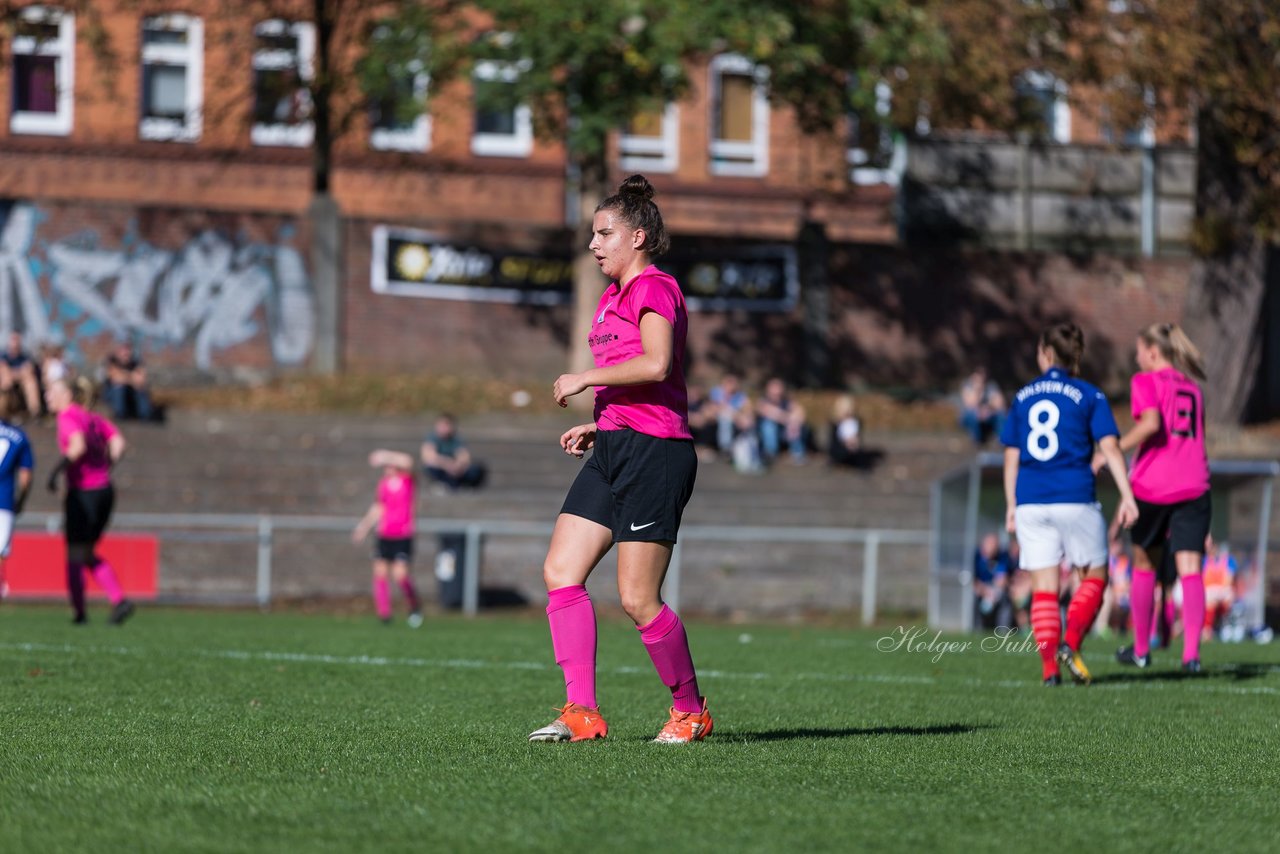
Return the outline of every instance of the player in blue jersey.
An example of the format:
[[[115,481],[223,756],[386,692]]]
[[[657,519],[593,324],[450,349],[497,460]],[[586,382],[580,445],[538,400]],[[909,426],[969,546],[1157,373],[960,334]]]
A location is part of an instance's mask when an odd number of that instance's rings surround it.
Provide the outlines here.
[[[1082,639],[1096,617],[1105,591],[1108,560],[1107,526],[1097,501],[1092,460],[1097,444],[1121,494],[1116,519],[1129,528],[1139,516],[1118,442],[1118,428],[1104,393],[1075,376],[1084,350],[1084,336],[1074,323],[1059,323],[1046,330],[1038,340],[1037,359],[1042,375],[1017,392],[1000,436],[1004,445],[1004,483],[1007,506],[1006,524],[1010,533],[1016,533],[1021,552],[1020,566],[1031,573],[1033,590],[1031,613],[1032,628],[1042,659],[1044,685],[1060,685],[1059,662],[1066,664],[1075,681],[1087,685],[1091,678],[1079,651]],[[1066,636],[1063,640],[1059,604],[1059,567],[1064,558],[1084,576],[1068,607]]]
[[[4,417],[6,413],[0,413],[0,599],[7,597],[8,589],[5,565],[10,551],[15,518],[21,511],[31,485],[34,460],[31,444],[23,430],[11,424]]]

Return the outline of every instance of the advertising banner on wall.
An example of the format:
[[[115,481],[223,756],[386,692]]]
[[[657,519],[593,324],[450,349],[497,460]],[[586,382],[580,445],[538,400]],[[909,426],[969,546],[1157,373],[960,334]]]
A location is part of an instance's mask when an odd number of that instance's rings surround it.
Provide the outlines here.
[[[373,228],[371,287],[375,293],[426,298],[554,305],[570,303],[572,296],[572,260],[567,253],[527,253],[461,244],[438,233],[384,225]],[[795,248],[787,244],[698,243],[698,251],[675,252],[659,261],[658,266],[678,279],[692,310],[788,311],[795,305],[799,290]]]

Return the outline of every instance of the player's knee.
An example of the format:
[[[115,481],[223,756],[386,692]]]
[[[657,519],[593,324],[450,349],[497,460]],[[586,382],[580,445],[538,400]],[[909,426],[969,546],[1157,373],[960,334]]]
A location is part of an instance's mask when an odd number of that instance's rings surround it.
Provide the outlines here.
[[[552,590],[581,583],[575,576],[571,568],[561,561],[555,559],[549,555],[544,562],[543,569],[543,579],[547,589]]]
[[[647,592],[629,591],[624,590],[620,592],[621,605],[624,611],[636,625],[642,625],[653,619],[661,609],[662,604],[659,598]]]

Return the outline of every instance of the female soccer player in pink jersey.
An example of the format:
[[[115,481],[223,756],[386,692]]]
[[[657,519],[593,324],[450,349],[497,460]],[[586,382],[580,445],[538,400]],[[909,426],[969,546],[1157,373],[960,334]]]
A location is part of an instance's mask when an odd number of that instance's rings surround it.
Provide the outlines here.
[[[1199,645],[1205,610],[1205,593],[1201,575],[1202,551],[1211,520],[1209,472],[1205,449],[1205,418],[1202,391],[1195,381],[1205,379],[1201,354],[1176,324],[1153,324],[1140,332],[1136,344],[1136,359],[1140,370],[1131,381],[1131,407],[1135,425],[1119,439],[1122,451],[1137,449],[1130,476],[1140,515],[1132,530],[1134,569],[1130,597],[1135,643],[1116,652],[1120,663],[1148,667],[1156,575],[1156,570],[1166,549],[1172,550],[1183,593],[1183,669],[1200,673]]]
[[[114,489],[111,482],[111,468],[123,455],[126,445],[124,438],[109,420],[86,409],[76,402],[72,389],[64,379],[51,384],[46,392],[46,404],[57,420],[57,441],[62,458],[48,478],[49,491],[56,491],[58,474],[65,470],[64,529],[66,543],[68,592],[76,624],[87,622],[84,589],[84,572],[89,570],[112,604],[109,623],[122,624],[135,610],[134,604],[126,598],[112,566],[94,551],[108,523],[114,504]]]
[[[408,624],[415,629],[423,623],[419,598],[410,573],[414,539],[414,498],[413,459],[409,454],[387,450],[378,450],[371,453],[369,460],[371,466],[383,469],[375,500],[353,531],[352,540],[357,543],[362,542],[376,523],[378,530],[372,567],[373,591],[376,612],[381,622],[389,624],[392,618],[391,590],[390,583],[393,579],[403,592],[410,609]]]
[[[565,453],[582,459],[588,449],[595,450],[574,481],[557,519],[543,570],[549,598],[547,610],[556,662],[563,668],[567,699],[557,720],[529,735],[530,741],[579,741],[605,737],[608,728],[598,709],[595,690],[596,616],[584,583],[615,541],[618,545],[618,583],[622,606],[637,626],[647,652],[673,699],[667,721],[654,741],[683,744],[709,736],[714,725],[698,685],[684,626],[659,595],[685,507],[694,487],[697,459],[688,425],[687,393],[683,378],[688,312],[678,283],[651,264],[670,244],[648,180],[634,174],[596,208],[590,249],[610,283],[600,299],[588,337],[597,367],[581,373],[561,375],[554,383],[553,396],[562,407],[571,396],[595,387],[594,422],[572,427],[559,438]]]

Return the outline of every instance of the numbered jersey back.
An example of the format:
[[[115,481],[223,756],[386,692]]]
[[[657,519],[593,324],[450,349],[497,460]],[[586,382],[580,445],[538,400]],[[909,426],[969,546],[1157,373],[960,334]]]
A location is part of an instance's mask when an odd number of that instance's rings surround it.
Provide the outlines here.
[[[1002,441],[1008,447],[1018,449],[1020,462],[1017,489],[1017,504],[1089,503],[1095,500],[1095,479],[1090,466],[1096,443],[1105,436],[1119,435],[1114,417],[1104,395],[1098,389],[1058,368],[1053,368],[1017,392],[1002,431]]]
[[[1160,414],[1160,430],[1141,445],[1134,461],[1131,479],[1135,496],[1144,501],[1155,503],[1174,503],[1200,497],[1209,487],[1209,475],[1205,447],[1205,417],[1202,391],[1196,383],[1174,368],[1136,374],[1131,383],[1131,402],[1133,418],[1138,421],[1146,410],[1154,409]]]

